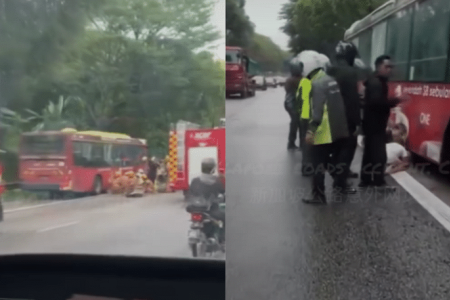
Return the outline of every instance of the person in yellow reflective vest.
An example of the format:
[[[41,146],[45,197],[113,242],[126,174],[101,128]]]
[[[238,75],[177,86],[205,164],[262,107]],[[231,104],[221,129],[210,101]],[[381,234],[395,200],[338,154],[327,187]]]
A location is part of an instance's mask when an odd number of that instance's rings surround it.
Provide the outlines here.
[[[311,82],[309,77],[303,77],[300,82],[298,88],[297,93],[297,97],[299,105],[300,127],[300,139],[302,155],[302,176],[308,176],[313,174],[307,172],[308,164],[312,163],[309,156],[309,146],[305,142],[305,138],[309,121],[310,109],[310,102]],[[311,165],[309,168],[311,169]]]
[[[305,55],[300,59],[304,64],[304,71],[311,79],[312,87],[310,101],[310,119],[307,132],[305,138],[305,142],[311,145],[311,157],[313,168],[312,193],[312,198],[304,198],[303,202],[311,204],[326,204],[325,187],[325,172],[328,171],[334,179],[334,183],[338,191],[344,193],[352,193],[357,191],[346,187],[347,176],[341,169],[345,159],[343,152],[346,140],[349,136],[349,131],[346,119],[346,112],[344,103],[339,86],[335,79],[326,73],[325,70],[330,61],[326,56],[316,53]]]

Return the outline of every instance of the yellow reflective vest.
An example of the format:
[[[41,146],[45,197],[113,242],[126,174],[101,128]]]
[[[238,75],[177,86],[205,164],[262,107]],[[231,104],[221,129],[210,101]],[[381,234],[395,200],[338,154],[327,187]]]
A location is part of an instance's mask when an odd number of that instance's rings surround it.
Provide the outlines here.
[[[302,78],[299,84],[297,91],[296,96],[301,105],[300,104],[301,109],[300,113],[301,119],[309,119],[310,117],[310,96],[312,85],[311,86],[311,81],[307,78],[303,77],[305,78]]]

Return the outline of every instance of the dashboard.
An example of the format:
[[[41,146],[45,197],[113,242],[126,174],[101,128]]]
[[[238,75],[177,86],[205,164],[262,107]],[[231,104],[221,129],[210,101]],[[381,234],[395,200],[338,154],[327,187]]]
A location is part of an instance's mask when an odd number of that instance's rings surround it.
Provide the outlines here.
[[[156,258],[88,255],[13,255],[11,256],[0,256],[0,299],[17,300],[114,300],[118,299],[141,300],[162,300],[177,299],[214,300],[225,299],[225,262],[209,260]]]

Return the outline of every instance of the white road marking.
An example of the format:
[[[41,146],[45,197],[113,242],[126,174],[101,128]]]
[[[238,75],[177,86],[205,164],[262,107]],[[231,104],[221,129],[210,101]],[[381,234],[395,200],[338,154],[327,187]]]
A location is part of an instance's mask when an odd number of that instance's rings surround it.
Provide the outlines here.
[[[402,187],[426,210],[443,226],[450,232],[450,207],[441,200],[406,172],[400,172],[391,175],[398,183]]]
[[[84,199],[73,199],[69,200],[58,200],[54,202],[43,204],[29,206],[21,207],[14,209],[5,210],[4,213],[12,213],[27,210],[43,207],[48,206],[55,205],[72,202],[75,201],[86,200]]]
[[[70,226],[78,224],[81,221],[75,221],[73,222],[67,223],[54,226],[45,228],[37,231],[39,233],[47,232],[48,231],[61,228]]]

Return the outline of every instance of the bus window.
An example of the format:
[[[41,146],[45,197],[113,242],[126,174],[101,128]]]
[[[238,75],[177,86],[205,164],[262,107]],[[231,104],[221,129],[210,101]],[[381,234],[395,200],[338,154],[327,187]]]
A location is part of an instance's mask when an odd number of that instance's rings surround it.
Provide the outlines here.
[[[361,34],[360,36],[359,34],[359,53],[363,62],[368,66],[372,67],[371,63],[372,33],[372,29],[369,29]]]
[[[411,60],[410,79],[417,81],[444,81],[447,65],[447,54],[449,42],[449,34],[450,6],[448,0],[429,0],[416,6],[414,18]]]
[[[65,144],[65,137],[57,135],[32,135],[28,136],[24,136],[21,145],[21,155],[59,155],[64,154]]]
[[[386,44],[386,40],[387,22],[383,22],[373,27],[372,41],[371,58],[370,67],[373,68],[375,63],[376,58],[384,54],[385,54],[386,49],[385,48]]]
[[[74,162],[76,166],[85,167],[105,167],[109,164],[105,161],[104,157],[103,144],[101,143],[84,142],[74,141],[73,143],[74,153],[73,151]]]
[[[123,167],[124,165],[123,163],[125,154],[124,153],[125,148],[123,145],[119,145],[115,144],[112,147],[112,159],[114,163],[114,166]]]
[[[110,144],[104,144],[103,147],[104,154],[104,159],[109,166],[115,165],[114,164],[112,157],[112,145]]]
[[[104,158],[104,153],[103,144],[101,143],[92,143],[92,154],[90,162],[90,166],[95,167],[103,167],[107,166],[107,164]]]
[[[411,7],[407,9],[399,12],[388,20],[387,38],[386,45],[386,54],[392,56],[395,67],[393,80],[403,81],[408,80],[408,64],[410,49],[410,44],[411,22],[413,10]]]

